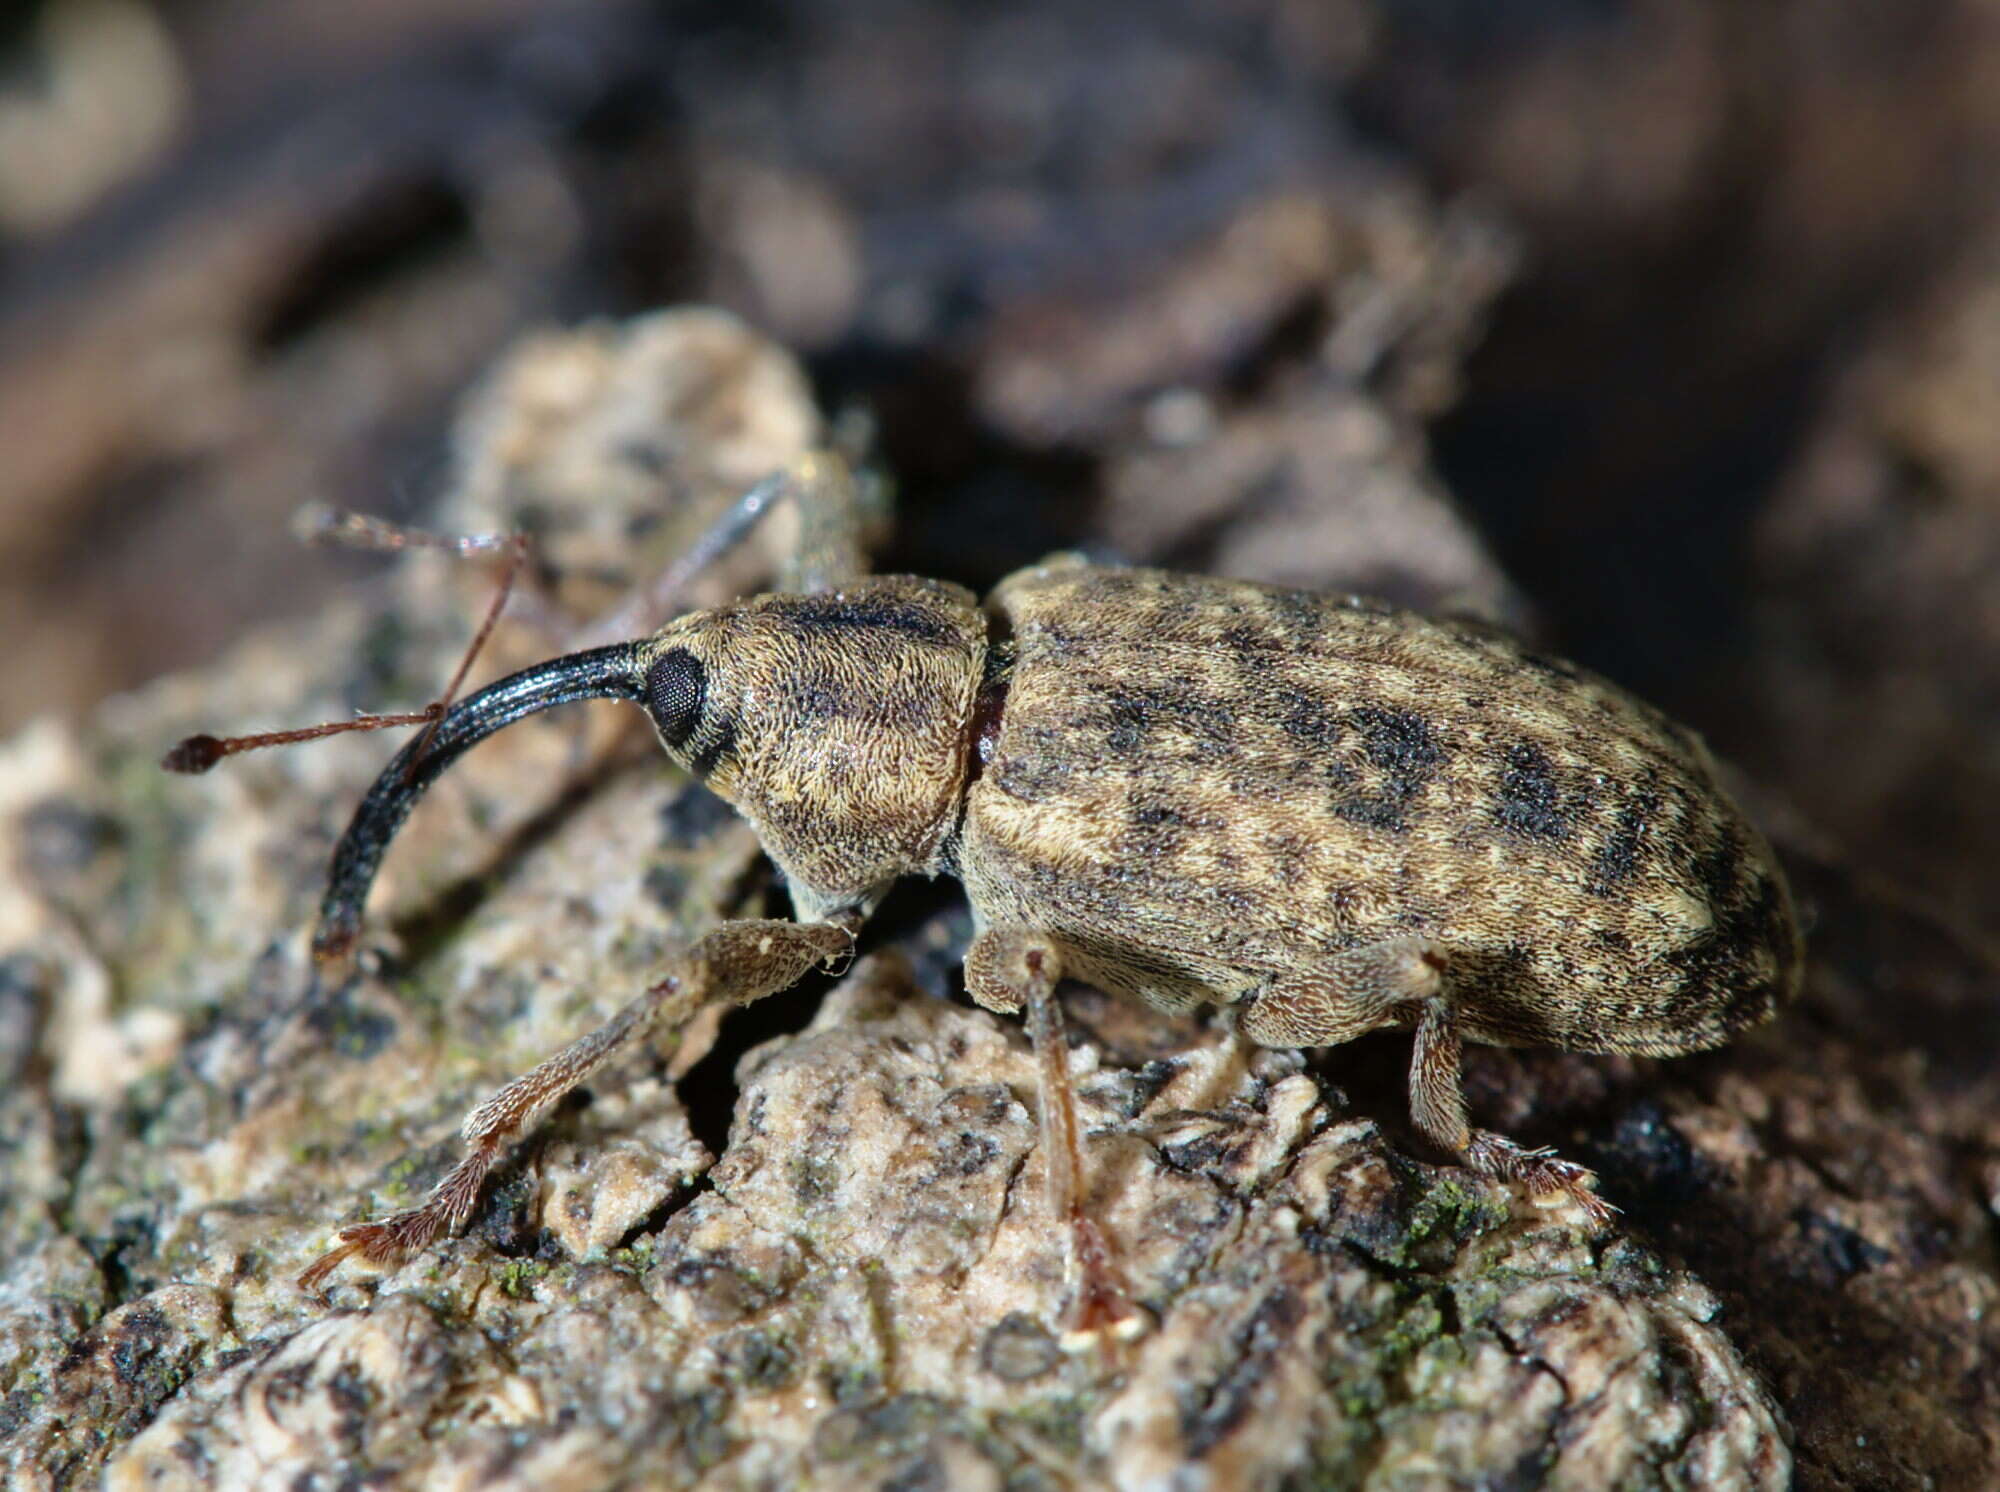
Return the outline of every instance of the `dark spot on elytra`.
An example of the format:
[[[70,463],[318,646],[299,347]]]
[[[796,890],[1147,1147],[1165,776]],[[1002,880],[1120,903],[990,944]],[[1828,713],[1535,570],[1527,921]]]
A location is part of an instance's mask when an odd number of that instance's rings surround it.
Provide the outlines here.
[[[1103,729],[1106,749],[1118,755],[1132,755],[1146,748],[1155,730],[1169,730],[1192,737],[1198,750],[1207,756],[1225,754],[1234,748],[1236,723],[1234,711],[1227,705],[1192,688],[1183,686],[1122,693],[1111,696],[1096,722]]]
[[[1143,746],[1150,718],[1143,701],[1119,696],[1108,704],[1105,714],[1105,744],[1108,750],[1119,755],[1133,754]]]
[[[1178,848],[1183,840],[1189,820],[1183,812],[1157,799],[1142,796],[1134,798],[1128,806],[1128,826],[1124,848],[1131,855],[1151,857],[1168,855]]]
[[[1276,642],[1267,629],[1247,623],[1235,623],[1222,630],[1220,641],[1237,662],[1250,664],[1260,669],[1267,666]]]
[[[1711,904],[1719,908],[1726,906],[1743,896],[1746,889],[1743,883],[1744,841],[1739,831],[1732,826],[1725,826],[1719,830],[1717,842],[1701,859],[1698,872]]]
[[[1297,646],[1315,646],[1323,644],[1326,632],[1329,601],[1306,592],[1281,590],[1265,594],[1265,612],[1289,637]]]
[[[1050,725],[1021,724],[1010,732],[1007,750],[998,752],[989,767],[994,785],[1013,797],[1030,802],[1064,793],[1071,784],[1075,754],[1068,730]]]
[[[1637,787],[1615,815],[1612,829],[1594,859],[1586,890],[1595,896],[1608,896],[1633,877],[1642,861],[1648,837],[1663,805],[1662,798],[1649,779]]]
[[[1692,1017],[1690,1036],[1705,1036],[1704,1044],[1714,1044],[1729,1034],[1766,1019],[1788,985],[1791,942],[1784,918],[1778,882],[1767,874],[1754,875],[1747,893],[1742,887],[1729,899],[1710,903],[1715,924],[1692,942],[1667,954],[1665,961],[1682,972],[1681,1001]],[[1769,980],[1752,977],[1758,953],[1767,948],[1775,955],[1776,976]]]
[[[1496,818],[1504,830],[1523,837],[1542,840],[1560,840],[1572,832],[1571,818],[1562,805],[1555,771],[1545,751],[1524,741],[1509,745],[1501,755],[1500,785],[1494,808]]]
[[[830,595],[788,598],[783,615],[794,631],[808,638],[819,639],[860,632],[886,632],[935,646],[954,646],[960,643],[959,631],[935,611],[894,596],[863,595],[857,596]]]
[[[1289,690],[1279,693],[1278,700],[1282,710],[1281,726],[1289,737],[1307,746],[1329,749],[1337,744],[1342,733],[1340,721],[1326,706],[1322,700],[1309,692]]]
[[[1348,712],[1346,720],[1360,735],[1363,756],[1379,775],[1372,785],[1349,763],[1336,763],[1333,773],[1336,790],[1333,811],[1344,820],[1368,827],[1400,832],[1408,827],[1407,811],[1446,758],[1428,720],[1411,712],[1365,706]]]

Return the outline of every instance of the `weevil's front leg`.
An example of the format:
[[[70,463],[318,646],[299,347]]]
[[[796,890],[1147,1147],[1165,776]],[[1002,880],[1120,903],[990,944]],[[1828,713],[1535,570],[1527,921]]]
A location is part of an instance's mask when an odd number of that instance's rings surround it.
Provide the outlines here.
[[[577,636],[578,648],[606,644],[654,632],[680,611],[686,590],[695,578],[744,541],[774,507],[788,499],[798,514],[797,536],[776,577],[778,590],[794,593],[821,593],[866,574],[865,519],[861,488],[848,461],[836,451],[818,450],[803,454],[745,491],[669,566],[623,604]]]
[[[316,1291],[341,1261],[357,1255],[377,1265],[391,1266],[466,1222],[490,1169],[550,1107],[640,1037],[659,1025],[679,1026],[709,1002],[750,1003],[791,986],[817,964],[832,966],[850,955],[855,936],[850,926],[773,920],[744,920],[722,924],[679,958],[673,971],[603,1024],[495,1093],[467,1116],[460,1132],[469,1152],[419,1206],[382,1220],[343,1229],[338,1244],[299,1276],[300,1286]]]
[[[860,486],[848,461],[836,452],[821,449],[799,458],[784,474],[798,519],[797,540],[778,572],[778,589],[785,592],[811,594],[832,590],[868,573]]]
[[[1032,930],[1011,928],[980,932],[966,953],[965,968],[969,994],[985,1008],[1009,1013],[1024,1010],[1039,1066],[1038,1108],[1050,1211],[1069,1234],[1068,1274],[1072,1297],[1068,1313],[1068,1346],[1088,1346],[1106,1335],[1128,1338],[1142,1330],[1145,1322],[1130,1302],[1127,1288],[1108,1240],[1088,1211],[1080,1136],[1061,1008],[1054,994],[1062,972],[1060,953],[1053,941]]]

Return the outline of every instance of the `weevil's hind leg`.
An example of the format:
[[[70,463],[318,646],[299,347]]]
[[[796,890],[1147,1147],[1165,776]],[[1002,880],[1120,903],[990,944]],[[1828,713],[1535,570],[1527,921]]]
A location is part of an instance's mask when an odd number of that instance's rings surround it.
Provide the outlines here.
[[[1592,1173],[1545,1150],[1528,1151],[1497,1133],[1471,1128],[1462,1089],[1460,1034],[1440,951],[1426,939],[1407,936],[1357,948],[1328,960],[1311,978],[1276,984],[1241,1007],[1239,1030],[1264,1046],[1336,1045],[1383,1026],[1416,1023],[1416,1038],[1409,1078],[1411,1114],[1421,1132],[1479,1173],[1522,1184],[1535,1194],[1564,1193],[1575,1199],[1595,1224],[1603,1225],[1616,1211],[1591,1189]]]
[[[1134,1307],[1109,1241],[1088,1211],[1081,1142],[1062,1014],[1055,992],[1062,973],[1060,954],[1053,941],[1026,929],[990,929],[977,935],[964,961],[969,993],[984,1007],[1005,1012],[1024,1010],[1039,1066],[1038,1109],[1050,1212],[1068,1232],[1071,1301],[1068,1313],[1068,1346],[1088,1346],[1106,1338],[1130,1338],[1144,1329],[1144,1318]]]
[[[1607,1226],[1618,1210],[1593,1190],[1594,1174],[1585,1167],[1559,1158],[1549,1149],[1527,1150],[1500,1134],[1470,1127],[1462,1086],[1461,1044],[1456,1015],[1446,998],[1440,993],[1424,1000],[1418,1020],[1409,1080],[1411,1115],[1418,1128],[1440,1145],[1463,1157],[1469,1169],[1506,1181],[1519,1182],[1535,1195],[1565,1194],[1578,1204],[1595,1227]]]
[[[336,1247],[310,1265],[299,1277],[301,1287],[317,1291],[340,1263],[354,1256],[389,1267],[466,1222],[490,1171],[503,1155],[550,1107],[641,1036],[659,1025],[679,1026],[709,1002],[747,1004],[790,986],[817,964],[836,964],[851,954],[854,929],[845,925],[764,920],[723,923],[680,958],[676,969],[603,1024],[495,1093],[467,1116],[460,1132],[469,1152],[419,1206],[381,1220],[343,1229]]]

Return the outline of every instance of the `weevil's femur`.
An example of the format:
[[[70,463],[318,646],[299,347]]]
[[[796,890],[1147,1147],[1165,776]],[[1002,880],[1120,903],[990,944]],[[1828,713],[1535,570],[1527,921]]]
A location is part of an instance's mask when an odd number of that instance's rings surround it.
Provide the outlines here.
[[[357,809],[335,851],[313,945],[315,956],[323,960],[347,953],[358,936],[366,896],[388,846],[416,802],[439,775],[473,745],[525,716],[569,703],[593,699],[644,700],[645,686],[637,644],[621,643],[556,658],[510,676],[459,702],[427,733],[420,733],[386,766]]]

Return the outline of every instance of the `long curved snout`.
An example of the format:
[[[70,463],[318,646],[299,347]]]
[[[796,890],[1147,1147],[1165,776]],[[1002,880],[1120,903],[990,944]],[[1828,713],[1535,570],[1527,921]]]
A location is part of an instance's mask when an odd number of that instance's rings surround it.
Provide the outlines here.
[[[428,787],[469,748],[505,727],[539,711],[590,699],[644,700],[645,683],[639,643],[626,642],[562,656],[511,675],[457,703],[428,732],[420,733],[388,763],[360,804],[335,850],[313,944],[314,956],[323,962],[348,954],[358,937],[365,900],[390,842]]]

